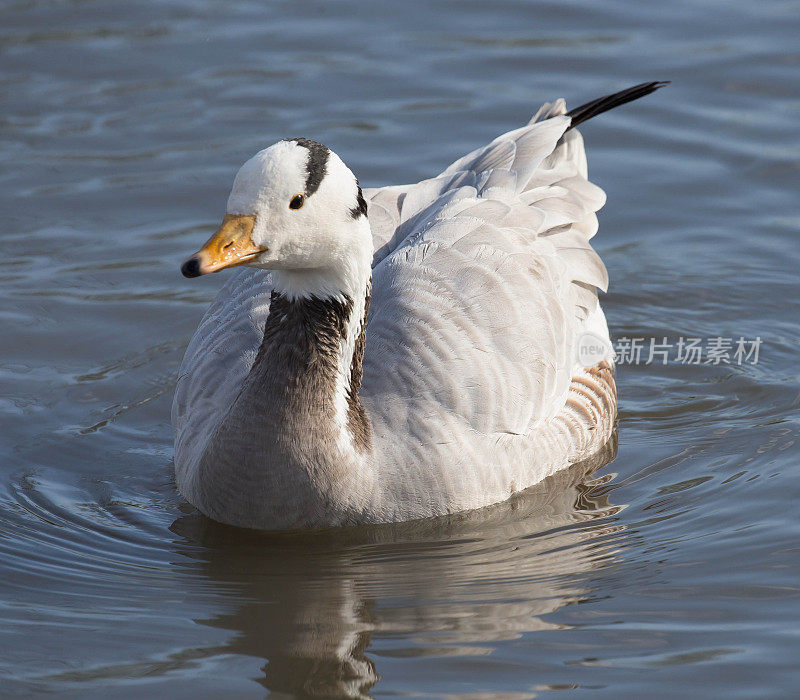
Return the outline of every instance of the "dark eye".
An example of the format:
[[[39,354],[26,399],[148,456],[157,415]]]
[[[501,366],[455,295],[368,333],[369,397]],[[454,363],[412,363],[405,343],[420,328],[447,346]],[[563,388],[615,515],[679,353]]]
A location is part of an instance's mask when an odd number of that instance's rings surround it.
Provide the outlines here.
[[[289,208],[295,210],[300,209],[304,204],[305,198],[303,194],[296,194],[291,200],[289,204]]]

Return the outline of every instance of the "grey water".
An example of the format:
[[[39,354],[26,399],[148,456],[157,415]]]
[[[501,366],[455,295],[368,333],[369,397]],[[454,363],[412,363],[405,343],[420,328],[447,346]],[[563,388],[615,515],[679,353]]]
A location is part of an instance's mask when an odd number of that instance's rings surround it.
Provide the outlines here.
[[[0,696],[224,698],[303,697],[529,698],[557,691],[578,697],[794,697],[800,680],[800,530],[798,473],[800,204],[800,8],[796,2],[473,1],[409,3],[339,2],[3,0],[0,14]],[[301,534],[249,534],[210,523],[180,499],[172,479],[171,395],[183,349],[226,273],[186,281],[177,267],[216,228],[237,167],[257,150],[283,137],[302,135],[322,140],[340,154],[366,186],[414,181],[436,174],[459,155],[526,121],[542,102],[564,95],[571,106],[645,80],[673,80],[669,88],[583,125],[592,179],[609,194],[594,243],[608,266],[612,286],[602,300],[614,339],[677,344],[680,338],[761,340],[758,361],[666,358],[619,365],[620,414],[618,440],[601,459],[566,470],[502,506],[441,521]]]

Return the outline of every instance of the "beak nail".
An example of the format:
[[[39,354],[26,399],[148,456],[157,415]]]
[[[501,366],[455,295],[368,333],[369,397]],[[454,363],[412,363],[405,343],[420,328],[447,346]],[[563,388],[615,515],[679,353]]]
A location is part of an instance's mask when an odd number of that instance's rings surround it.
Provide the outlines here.
[[[200,259],[197,257],[192,257],[184,262],[181,267],[181,271],[184,276],[188,278],[192,278],[200,276],[202,274],[200,270]]]

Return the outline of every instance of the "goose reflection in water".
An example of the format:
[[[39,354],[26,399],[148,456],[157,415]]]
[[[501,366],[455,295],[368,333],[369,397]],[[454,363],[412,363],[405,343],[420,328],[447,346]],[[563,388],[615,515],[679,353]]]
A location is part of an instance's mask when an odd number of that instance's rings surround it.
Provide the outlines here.
[[[608,503],[606,485],[614,475],[595,478],[593,474],[616,455],[616,435],[597,457],[559,472],[505,504],[444,519],[389,525],[282,534],[257,533],[219,525],[198,514],[180,517],[171,529],[192,544],[191,558],[199,559],[199,574],[231,593],[232,611],[198,623],[236,632],[224,648],[207,649],[208,654],[235,654],[265,659],[262,677],[255,679],[269,690],[307,696],[367,697],[380,676],[380,662],[368,651],[377,638],[413,638],[410,648],[380,648],[380,656],[471,656],[491,653],[493,642],[565,626],[547,621],[547,615],[590,596],[588,574],[613,564],[614,554],[622,545],[617,535],[623,527],[607,520],[622,508]]]

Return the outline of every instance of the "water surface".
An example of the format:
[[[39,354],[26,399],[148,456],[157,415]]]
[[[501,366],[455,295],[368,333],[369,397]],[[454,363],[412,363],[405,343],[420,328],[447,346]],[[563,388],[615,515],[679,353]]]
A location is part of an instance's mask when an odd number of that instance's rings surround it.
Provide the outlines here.
[[[64,697],[263,697],[267,691],[301,696],[534,697],[556,690],[600,697],[791,697],[800,680],[800,536],[797,487],[800,176],[800,26],[795,2],[568,2],[293,3],[11,0],[0,5],[0,198],[2,250],[0,290],[0,695],[57,693]],[[595,241],[613,280],[604,303],[613,337],[762,337],[759,364],[659,364],[619,367],[621,406],[618,454],[612,462],[577,465],[496,510],[436,523],[299,535],[248,535],[207,522],[179,498],[172,482],[171,394],[183,349],[225,274],[185,281],[177,267],[219,223],[236,168],[255,151],[285,136],[312,136],[336,149],[367,186],[414,181],[436,173],[464,152],[525,121],[543,101],[563,95],[573,104],[652,78],[674,80],[670,88],[584,126],[592,178],[609,193]]]

